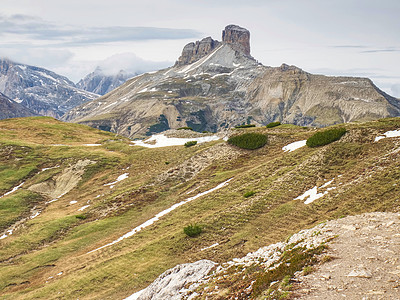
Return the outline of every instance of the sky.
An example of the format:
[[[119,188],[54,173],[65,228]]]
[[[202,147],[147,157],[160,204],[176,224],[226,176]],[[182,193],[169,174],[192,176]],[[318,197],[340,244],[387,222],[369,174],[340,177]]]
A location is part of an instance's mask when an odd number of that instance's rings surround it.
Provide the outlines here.
[[[186,44],[208,36],[221,41],[221,33],[225,26],[234,24],[247,28],[251,33],[251,55],[264,65],[277,67],[284,63],[297,66],[310,73],[337,76],[350,76],[369,77],[380,88],[392,96],[400,97],[400,0],[203,0],[70,0],[66,1],[52,0],[1,0],[0,21],[0,56],[19,62],[46,68],[67,77],[76,82],[99,66],[106,72],[111,74],[122,69],[132,73],[152,71],[173,65]]]

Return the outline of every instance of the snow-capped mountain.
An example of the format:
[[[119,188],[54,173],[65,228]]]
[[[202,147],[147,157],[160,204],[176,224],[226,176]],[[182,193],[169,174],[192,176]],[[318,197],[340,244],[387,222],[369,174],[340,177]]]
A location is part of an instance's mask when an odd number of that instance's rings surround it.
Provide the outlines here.
[[[79,81],[76,85],[80,89],[101,95],[104,95],[118,87],[124,83],[130,78],[138,74],[132,74],[128,73],[123,70],[119,71],[116,75],[108,75],[104,73],[100,67],[97,67],[94,72],[89,74]]]
[[[6,96],[4,94],[0,93],[0,119],[4,119],[20,117],[26,117],[38,115],[36,114],[27,108],[20,104],[13,101]]]
[[[86,102],[96,99],[99,95],[82,90],[76,87],[74,83],[67,78],[45,69],[33,66],[13,62],[7,59],[0,59],[0,91],[10,98],[38,114],[52,117],[59,118],[71,109]]]

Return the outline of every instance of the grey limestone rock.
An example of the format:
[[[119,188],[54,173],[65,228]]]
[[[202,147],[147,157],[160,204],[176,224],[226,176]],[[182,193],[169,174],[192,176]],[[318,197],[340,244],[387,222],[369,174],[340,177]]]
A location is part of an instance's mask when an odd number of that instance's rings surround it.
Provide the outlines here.
[[[194,283],[206,276],[215,265],[215,263],[209,260],[201,260],[196,262],[178,265],[175,267],[166,271],[162,274],[150,285],[144,290],[138,298],[138,300],[165,300],[163,299],[175,300],[182,299],[182,292],[183,294],[185,285]]]

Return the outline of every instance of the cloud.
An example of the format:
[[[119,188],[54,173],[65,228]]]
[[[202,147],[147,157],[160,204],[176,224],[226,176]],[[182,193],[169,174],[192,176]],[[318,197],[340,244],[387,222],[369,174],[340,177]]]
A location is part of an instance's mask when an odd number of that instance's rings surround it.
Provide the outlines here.
[[[137,56],[133,53],[121,53],[119,54],[113,55],[98,63],[98,65],[104,74],[113,75],[117,73],[121,70],[125,71],[132,74],[145,73],[145,72],[157,70],[171,66],[174,63],[166,61],[157,62],[153,61],[145,60]]]
[[[2,48],[0,51],[0,56],[9,58],[11,60],[21,63],[37,66],[43,66],[50,67],[68,63],[72,59],[74,55],[71,51],[66,50],[62,49],[57,49],[39,48],[41,47],[33,48],[17,48]]]
[[[374,49],[362,51],[359,53],[377,53],[394,52],[400,52],[400,49],[392,47],[387,47],[389,48],[378,49]]]
[[[396,96],[394,97],[400,98],[400,83],[398,84],[393,84],[391,87],[391,95]]]
[[[161,40],[168,40],[185,39],[198,37],[202,34],[194,30],[188,29],[180,29],[149,27],[112,26],[104,27],[89,27],[83,28],[75,26],[65,25],[58,25],[47,22],[39,18],[21,14],[9,16],[0,15],[0,27],[1,29],[0,36],[13,35],[27,37],[37,40],[59,43],[60,46],[71,45],[75,46],[99,43],[106,43],[126,41]]]
[[[332,48],[351,48],[349,49],[355,48],[353,49],[367,48],[367,46],[363,45],[334,45],[336,46],[332,46]]]

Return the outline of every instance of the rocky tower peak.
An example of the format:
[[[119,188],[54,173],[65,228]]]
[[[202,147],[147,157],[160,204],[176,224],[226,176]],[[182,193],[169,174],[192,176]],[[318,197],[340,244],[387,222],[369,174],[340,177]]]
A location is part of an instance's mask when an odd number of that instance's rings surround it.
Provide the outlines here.
[[[229,25],[227,26],[226,26],[222,33],[222,41],[227,44],[230,44],[234,49],[242,52],[245,54],[250,56],[250,32],[246,29],[236,25]]]
[[[220,45],[220,41],[214,40],[210,37],[206,37],[200,41],[192,42],[186,45],[183,50],[181,55],[175,65],[176,66],[180,66],[193,63],[194,62],[207,55]]]

